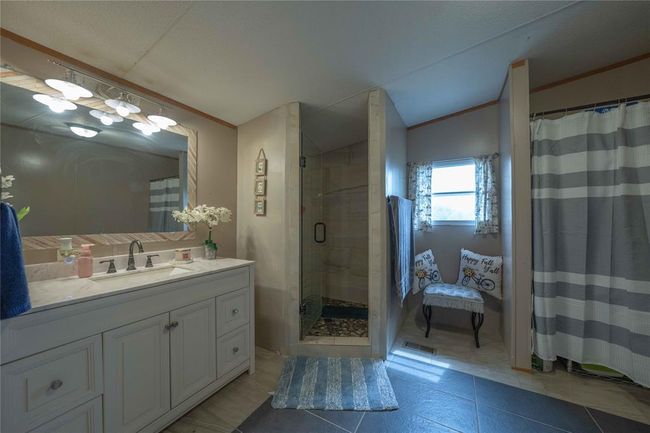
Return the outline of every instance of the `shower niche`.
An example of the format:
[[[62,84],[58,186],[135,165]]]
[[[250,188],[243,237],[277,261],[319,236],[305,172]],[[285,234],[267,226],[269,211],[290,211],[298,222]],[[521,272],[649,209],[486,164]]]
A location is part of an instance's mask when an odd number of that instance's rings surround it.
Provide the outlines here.
[[[363,93],[326,108],[319,108],[301,103],[300,182],[301,235],[300,268],[301,285],[300,296],[300,335],[303,342],[319,341],[328,337],[361,339],[368,337],[368,112],[368,93]]]

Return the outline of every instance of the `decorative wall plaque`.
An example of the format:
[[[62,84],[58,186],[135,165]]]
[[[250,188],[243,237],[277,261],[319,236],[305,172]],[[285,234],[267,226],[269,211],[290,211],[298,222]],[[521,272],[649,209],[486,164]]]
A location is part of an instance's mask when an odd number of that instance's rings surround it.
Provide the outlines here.
[[[257,216],[266,216],[266,202],[267,180],[266,174],[267,172],[267,161],[265,153],[263,149],[260,149],[255,164],[254,198],[254,214]]]
[[[255,193],[255,196],[265,196],[266,194],[266,180],[264,176],[257,176],[255,181],[255,185],[254,189]]]
[[[264,150],[260,149],[258,156],[256,160],[255,171],[256,176],[266,176],[267,165],[267,161]]]
[[[266,201],[264,197],[257,197],[255,201],[254,212],[256,216],[265,216],[266,214]]]

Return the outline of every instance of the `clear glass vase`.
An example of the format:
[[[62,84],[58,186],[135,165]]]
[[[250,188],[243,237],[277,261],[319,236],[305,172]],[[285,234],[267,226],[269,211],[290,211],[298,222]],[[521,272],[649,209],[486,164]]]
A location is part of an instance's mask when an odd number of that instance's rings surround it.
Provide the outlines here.
[[[217,244],[211,241],[206,241],[204,244],[204,258],[208,260],[212,260],[216,259],[217,255]]]

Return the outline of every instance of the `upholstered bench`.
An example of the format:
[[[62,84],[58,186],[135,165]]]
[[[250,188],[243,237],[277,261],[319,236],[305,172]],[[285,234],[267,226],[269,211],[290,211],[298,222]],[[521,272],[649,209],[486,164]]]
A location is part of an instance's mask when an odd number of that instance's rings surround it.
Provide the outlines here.
[[[445,283],[435,283],[429,285],[424,289],[423,298],[423,313],[427,322],[427,328],[425,337],[428,338],[431,326],[432,308],[434,306],[445,308],[450,308],[463,310],[471,312],[471,320],[476,346],[478,349],[480,347],[478,334],[484,320],[484,299],[478,290],[468,287]]]

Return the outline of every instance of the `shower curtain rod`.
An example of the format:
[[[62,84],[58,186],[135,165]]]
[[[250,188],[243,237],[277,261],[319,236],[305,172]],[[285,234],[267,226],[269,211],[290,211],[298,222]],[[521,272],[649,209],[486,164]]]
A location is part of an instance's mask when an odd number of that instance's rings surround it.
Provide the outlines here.
[[[534,118],[538,116],[542,117],[546,115],[561,113],[566,113],[572,111],[579,111],[597,107],[598,106],[603,106],[619,104],[619,103],[624,102],[624,103],[637,101],[645,99],[650,99],[650,94],[647,94],[638,96],[623,98],[595,103],[555,110],[536,113],[531,113],[529,118]]]

